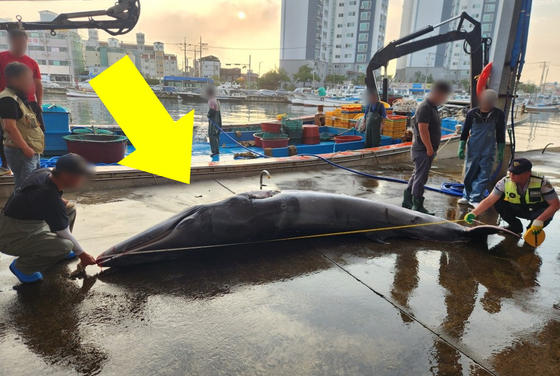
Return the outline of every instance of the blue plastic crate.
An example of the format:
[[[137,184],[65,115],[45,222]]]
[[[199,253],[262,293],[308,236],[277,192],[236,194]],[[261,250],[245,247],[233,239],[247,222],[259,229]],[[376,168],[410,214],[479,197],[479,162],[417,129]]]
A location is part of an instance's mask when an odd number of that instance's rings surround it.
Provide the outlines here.
[[[381,141],[380,145],[383,146],[391,145],[393,142],[392,138],[388,136],[383,136],[382,134],[381,139]]]
[[[454,117],[448,117],[450,118],[446,118],[442,119],[441,124],[442,129],[441,132],[442,135],[447,135],[455,133],[455,127],[458,123],[457,119]]]
[[[70,112],[67,108],[60,106],[52,104],[43,104],[43,116],[45,123],[45,127],[47,132],[70,132]]]
[[[63,137],[71,134],[71,132],[53,132],[47,131],[45,134],[45,148],[44,155],[62,155],[68,153],[67,145]]]

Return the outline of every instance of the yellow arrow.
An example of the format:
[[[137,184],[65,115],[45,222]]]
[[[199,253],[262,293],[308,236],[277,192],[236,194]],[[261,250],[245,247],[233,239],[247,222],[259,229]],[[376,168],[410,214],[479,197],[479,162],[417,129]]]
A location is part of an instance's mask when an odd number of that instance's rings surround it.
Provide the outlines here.
[[[190,183],[191,161],[194,117],[194,110],[175,122],[161,103],[128,56],[126,56],[101,73],[90,82],[93,88],[136,149],[133,153],[124,158],[119,164],[158,175],[185,183]]]

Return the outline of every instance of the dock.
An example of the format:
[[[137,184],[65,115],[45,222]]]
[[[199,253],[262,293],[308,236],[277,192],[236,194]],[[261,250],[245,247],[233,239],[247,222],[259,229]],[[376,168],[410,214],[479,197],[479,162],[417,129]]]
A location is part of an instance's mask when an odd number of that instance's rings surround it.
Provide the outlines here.
[[[177,260],[114,270],[89,267],[87,280],[68,280],[76,261],[62,263],[46,272],[40,289],[14,288],[16,281],[7,269],[12,257],[0,256],[0,348],[3,354],[10,354],[10,363],[0,362],[1,374],[27,374],[29,369],[42,374],[179,374],[329,374],[336,369],[341,374],[400,374],[431,374],[435,366],[437,374],[493,376],[498,375],[553,375],[557,369],[557,339],[560,335],[557,249],[560,233],[557,219],[547,229],[547,242],[536,252],[500,236],[491,236],[487,247],[463,244],[445,244],[394,239],[384,246],[361,237],[351,236],[192,252]],[[74,232],[85,248],[94,255],[189,206],[211,202],[259,188],[258,175],[198,181],[190,185],[156,185],[70,193],[66,196],[78,206],[78,217]],[[402,185],[367,179],[341,171],[320,169],[312,172],[274,172],[266,188],[326,191],[400,204]],[[426,204],[444,218],[456,219],[464,215],[454,198],[427,191]],[[461,164],[456,160],[436,161],[428,184],[436,187],[445,181],[460,179]],[[549,149],[546,155],[535,153],[523,154],[535,161],[559,189],[560,177],[553,161],[560,159],[560,149]],[[407,179],[412,168],[409,161],[388,166],[369,166],[363,171]],[[479,218],[486,223],[498,223],[494,212]],[[54,315],[36,314],[45,311],[58,313]]]

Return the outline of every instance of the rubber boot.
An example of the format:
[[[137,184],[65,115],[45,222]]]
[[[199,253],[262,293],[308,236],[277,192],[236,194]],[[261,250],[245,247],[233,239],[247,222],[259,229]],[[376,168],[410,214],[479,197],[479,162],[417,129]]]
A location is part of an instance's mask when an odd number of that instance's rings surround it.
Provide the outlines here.
[[[435,213],[431,212],[428,211],[424,206],[424,197],[419,198],[413,197],[412,199],[413,205],[412,210],[413,210],[426,214],[431,215],[435,215]]]
[[[403,193],[403,196],[402,207],[409,209],[412,209],[413,205],[411,190],[405,189]]]

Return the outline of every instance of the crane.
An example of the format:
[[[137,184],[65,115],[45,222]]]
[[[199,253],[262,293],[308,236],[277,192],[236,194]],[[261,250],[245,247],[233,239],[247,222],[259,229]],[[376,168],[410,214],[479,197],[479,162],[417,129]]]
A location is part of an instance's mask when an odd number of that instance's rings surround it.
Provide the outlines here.
[[[465,12],[459,15],[444,21],[434,26],[428,26],[407,36],[391,42],[386,46],[376,52],[369,62],[366,73],[366,78],[365,82],[369,91],[377,91],[377,84],[375,78],[374,71],[384,66],[384,71],[382,100],[387,102],[388,90],[387,68],[389,61],[406,55],[445,43],[463,40],[465,44],[464,49],[470,55],[471,61],[470,67],[471,77],[471,106],[475,107],[477,103],[476,92],[476,75],[480,74],[483,68],[488,63],[488,51],[492,39],[481,36],[481,23]],[[459,19],[458,25],[456,29],[445,33],[417,40],[417,38],[427,34],[439,27]],[[464,27],[464,21],[468,21],[472,26],[472,30],[467,32]],[[470,50],[468,52],[465,45],[469,46]]]
[[[138,21],[140,14],[140,0],[118,0],[115,5],[105,10],[98,10],[81,12],[65,13],[60,14],[53,20],[49,22],[37,21],[39,22],[23,22],[21,16],[17,16],[15,22],[0,22],[0,30],[20,29],[25,30],[50,30],[52,35],[56,34],[55,30],[66,29],[77,29],[92,28],[104,30],[110,35],[115,36],[125,34],[131,31]],[[94,17],[105,17],[109,19],[94,19]]]

